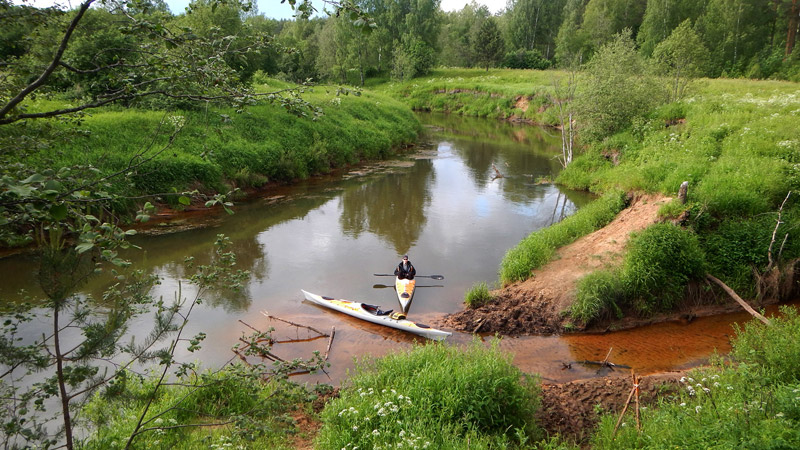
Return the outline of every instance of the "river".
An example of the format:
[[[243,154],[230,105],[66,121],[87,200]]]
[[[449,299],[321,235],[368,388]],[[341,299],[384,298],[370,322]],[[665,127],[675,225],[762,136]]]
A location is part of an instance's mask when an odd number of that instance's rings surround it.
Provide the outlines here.
[[[271,190],[267,196],[238,204],[234,216],[207,216],[188,231],[135,238],[142,250],[126,254],[137,266],[160,276],[163,282],[152,293],[170,301],[180,285],[185,296],[192,292],[183,280],[186,276],[185,257],[194,257],[200,264],[209,261],[216,234],[229,235],[240,266],[251,274],[241,293],[213,292],[205,296],[203,305],[193,313],[186,337],[204,331],[208,337],[199,353],[178,353],[178,359],[199,359],[205,367],[217,367],[233,359],[232,346],[253,327],[264,330],[272,326],[278,339],[307,338],[308,332],[265,317],[262,312],[327,332],[335,327],[327,373],[304,377],[307,381],[339,384],[354,366],[354,358],[379,355],[413,346],[415,336],[359,321],[305,302],[300,289],[334,297],[364,301],[397,309],[391,277],[375,277],[373,273],[391,273],[402,255],[408,254],[420,274],[442,274],[444,281],[421,278],[408,316],[418,322],[430,322],[463,308],[463,293],[477,282],[496,283],[498,266],[506,250],[533,231],[557,222],[592,200],[589,194],[565,190],[536,180],[557,174],[559,136],[552,131],[491,120],[420,114],[426,129],[418,146],[399,157]],[[602,360],[613,347],[611,360],[645,373],[702,364],[715,349],[726,353],[732,322],[745,320],[747,316],[733,315],[698,320],[688,325],[673,323],[602,335],[542,336],[503,339],[501,347],[513,353],[515,364],[527,372],[538,372],[548,381],[566,381],[598,375],[594,366],[568,363],[584,360]],[[0,299],[17,299],[20,288],[36,295],[33,257],[24,255],[0,259]],[[328,338],[276,345],[272,352],[286,359],[308,356],[314,350],[326,352]],[[106,282],[96,279],[81,294],[99,296]],[[458,345],[467,344],[475,337],[456,332],[447,341]],[[142,334],[151,328],[146,317],[130,328]],[[26,331],[32,337],[50,326],[43,320]]]

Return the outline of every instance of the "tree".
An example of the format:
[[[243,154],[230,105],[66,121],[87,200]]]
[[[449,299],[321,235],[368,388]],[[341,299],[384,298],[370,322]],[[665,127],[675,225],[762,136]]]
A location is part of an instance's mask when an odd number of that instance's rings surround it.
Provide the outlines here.
[[[499,29],[494,18],[490,17],[484,22],[479,30],[474,43],[474,48],[478,65],[483,66],[488,72],[488,68],[497,64],[503,59],[505,44]]]
[[[709,75],[714,76],[719,76],[723,74],[730,76],[743,75],[746,71],[747,67],[758,53],[767,46],[771,36],[771,29],[774,23],[775,11],[769,8],[768,2],[757,2],[745,0],[709,0],[705,13],[695,23],[696,30],[703,40],[710,53]]]
[[[565,8],[566,0],[511,0],[508,4],[507,13],[507,29],[508,43],[511,48],[527,50],[537,50],[547,58],[551,58],[554,52],[556,35],[562,22],[562,14]]]
[[[659,62],[665,74],[669,75],[672,80],[672,86],[670,90],[671,101],[676,101],[683,97],[686,88],[692,79],[703,75],[705,65],[709,58],[709,53],[699,36],[693,29],[688,19],[675,28],[668,38],[657,45],[653,53],[653,58]]]
[[[459,11],[444,14],[441,36],[439,40],[441,44],[439,63],[446,66],[463,67],[471,67],[475,65],[474,41],[478,31],[483,22],[491,15],[486,6],[479,5],[473,1]]]
[[[575,106],[574,102],[577,85],[577,64],[573,64],[568,70],[565,83],[559,79],[553,79],[553,93],[550,97],[551,103],[555,106],[558,119],[561,138],[561,147],[562,153],[558,160],[565,169],[573,160],[576,134],[575,113]]]
[[[686,0],[648,0],[645,11],[636,39],[642,53],[647,57],[651,56],[655,47],[669,36],[673,29],[688,18],[693,22],[705,11],[706,1]]]
[[[587,65],[586,79],[582,93],[577,99],[578,118],[581,122],[581,138],[597,141],[629,126],[633,118],[644,115],[665,99],[663,91],[652,76],[646,63],[637,51],[629,30],[624,30],[609,42],[601,47]]]
[[[585,0],[568,0],[565,6],[563,16],[563,21],[559,28],[556,40],[555,56],[559,65],[564,66],[570,66],[574,61],[581,62],[588,59],[588,36],[581,30],[580,25],[582,22],[583,13],[585,5]]]

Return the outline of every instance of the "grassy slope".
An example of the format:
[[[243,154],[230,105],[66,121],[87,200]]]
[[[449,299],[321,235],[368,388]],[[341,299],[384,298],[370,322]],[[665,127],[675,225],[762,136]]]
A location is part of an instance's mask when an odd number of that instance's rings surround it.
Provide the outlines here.
[[[137,152],[146,151],[145,158],[166,147],[168,149],[131,175],[130,179],[139,193],[158,193],[197,187],[209,190],[224,191],[231,184],[241,187],[255,187],[269,181],[287,181],[308,176],[365,159],[382,158],[416,139],[420,124],[406,106],[384,95],[367,93],[361,96],[339,96],[319,86],[315,92],[303,94],[307,100],[323,108],[325,114],[315,121],[290,115],[281,106],[264,102],[250,107],[239,115],[230,109],[202,111],[180,111],[168,113],[149,110],[125,109],[109,109],[95,111],[83,120],[82,126],[88,133],[81,137],[74,137],[66,143],[27,157],[26,164],[42,167],[57,167],[89,163],[109,174],[124,167]],[[174,142],[168,146],[168,136],[176,127],[176,123],[184,125]],[[119,190],[128,190],[127,186],[120,185]]]

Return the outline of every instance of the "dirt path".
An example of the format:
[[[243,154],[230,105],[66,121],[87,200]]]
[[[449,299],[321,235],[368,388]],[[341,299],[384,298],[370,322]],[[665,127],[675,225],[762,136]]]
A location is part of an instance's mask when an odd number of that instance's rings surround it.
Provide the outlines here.
[[[579,279],[592,271],[618,263],[631,232],[638,231],[658,221],[657,210],[671,198],[659,195],[642,195],[634,198],[629,207],[624,210],[608,225],[558,250],[556,259],[534,272],[534,276],[526,281],[513,284],[495,292],[496,301],[476,309],[463,311],[446,316],[443,320],[443,325],[461,331],[515,335],[561,332],[563,319],[561,315],[574,301],[575,286]]]

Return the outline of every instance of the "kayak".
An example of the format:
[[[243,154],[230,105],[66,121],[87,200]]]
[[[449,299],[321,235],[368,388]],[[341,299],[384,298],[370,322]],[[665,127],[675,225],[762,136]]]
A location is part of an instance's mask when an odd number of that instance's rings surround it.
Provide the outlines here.
[[[404,318],[392,318],[392,310],[386,311],[381,310],[379,306],[358,302],[322,296],[302,290],[306,300],[321,306],[338,311],[363,320],[397,329],[405,331],[435,340],[442,340],[451,335],[452,333],[433,328],[427,325],[408,320]]]
[[[416,280],[412,280],[396,278],[396,284],[395,284],[397,296],[403,312],[408,314],[409,307],[414,295],[415,287]]]

